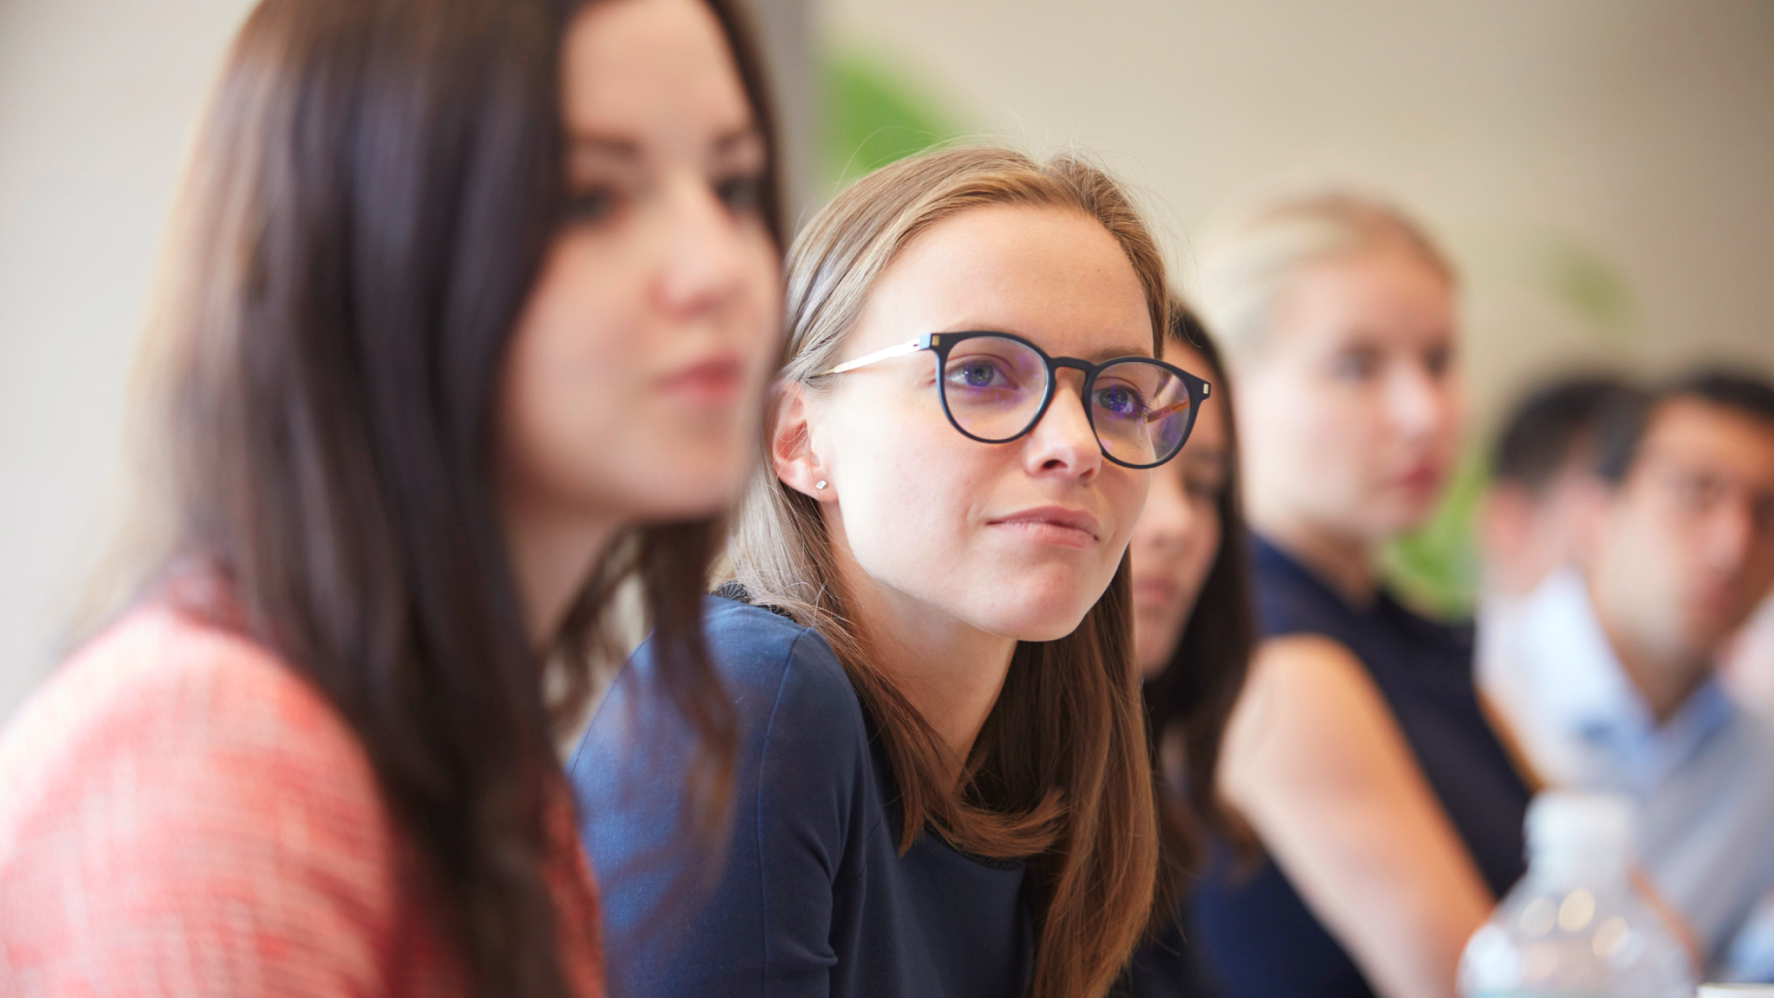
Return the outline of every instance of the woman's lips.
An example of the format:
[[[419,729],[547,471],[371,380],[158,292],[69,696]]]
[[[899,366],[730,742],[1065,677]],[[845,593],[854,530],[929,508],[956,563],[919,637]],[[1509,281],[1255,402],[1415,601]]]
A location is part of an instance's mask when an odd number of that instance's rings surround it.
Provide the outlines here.
[[[1443,471],[1435,464],[1423,463],[1410,468],[1396,478],[1398,486],[1414,493],[1431,492],[1439,488],[1443,479]]]
[[[691,405],[708,406],[728,405],[737,399],[742,387],[744,368],[739,358],[730,354],[703,359],[684,366],[659,379],[657,386],[661,392]]]
[[[1155,608],[1166,608],[1175,600],[1180,587],[1172,581],[1161,577],[1149,577],[1143,578],[1136,575],[1132,583],[1132,595],[1136,609]]]
[[[1025,510],[987,521],[989,526],[1013,531],[1034,542],[1078,549],[1090,547],[1096,543],[1101,532],[1099,523],[1095,517],[1085,511],[1055,506],[1048,506]]]

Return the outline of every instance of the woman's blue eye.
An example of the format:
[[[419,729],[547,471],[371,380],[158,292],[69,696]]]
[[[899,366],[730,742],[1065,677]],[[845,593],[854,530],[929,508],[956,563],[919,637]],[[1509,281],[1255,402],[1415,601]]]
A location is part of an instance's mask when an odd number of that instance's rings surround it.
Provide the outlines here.
[[[948,379],[951,383],[970,388],[989,388],[1006,381],[998,367],[987,360],[963,360],[950,367]]]
[[[1095,403],[1097,408],[1117,417],[1132,418],[1144,415],[1146,408],[1144,400],[1136,390],[1126,386],[1116,386],[1097,389]]]

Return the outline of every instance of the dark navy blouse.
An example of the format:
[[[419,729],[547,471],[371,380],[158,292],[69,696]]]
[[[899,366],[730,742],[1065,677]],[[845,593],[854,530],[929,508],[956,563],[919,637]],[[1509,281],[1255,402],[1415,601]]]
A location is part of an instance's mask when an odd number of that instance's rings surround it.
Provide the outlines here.
[[[1471,628],[1442,625],[1411,613],[1382,589],[1372,607],[1353,607],[1278,548],[1257,538],[1254,543],[1256,596],[1262,636],[1322,635],[1348,648],[1369,673],[1398,722],[1420,768],[1493,893],[1501,898],[1525,869],[1522,828],[1529,793],[1480,711],[1473,682]],[[1349,956],[1309,911],[1280,869],[1268,858],[1249,874],[1235,869],[1224,848],[1217,848],[1210,869],[1191,895],[1197,942],[1227,998],[1371,998],[1373,991]]]
[[[1110,994],[1110,998],[1216,998],[1218,991],[1202,962],[1201,948],[1191,918],[1190,906],[1185,899],[1180,920],[1155,938],[1147,940],[1137,951]]]
[[[722,849],[708,849],[680,825],[694,740],[653,680],[653,644],[645,644],[623,668],[569,765],[583,841],[600,885],[609,994],[690,998],[820,996],[1009,998],[1025,993],[1033,964],[1032,924],[1023,901],[1024,866],[969,858],[926,831],[903,857],[896,852],[900,825],[895,784],[853,687],[826,642],[818,634],[766,609],[710,597],[703,614],[708,645],[742,722],[730,836]]]

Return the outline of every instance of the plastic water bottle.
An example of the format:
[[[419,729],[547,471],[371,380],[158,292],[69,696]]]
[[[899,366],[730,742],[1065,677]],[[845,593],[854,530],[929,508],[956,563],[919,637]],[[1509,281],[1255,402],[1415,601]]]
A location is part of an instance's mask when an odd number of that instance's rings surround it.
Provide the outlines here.
[[[1526,817],[1529,871],[1467,944],[1459,967],[1458,988],[1463,998],[1693,998],[1697,982],[1688,954],[1660,917],[1640,900],[1630,885],[1632,811],[1629,801],[1621,797],[1554,792],[1536,796]]]

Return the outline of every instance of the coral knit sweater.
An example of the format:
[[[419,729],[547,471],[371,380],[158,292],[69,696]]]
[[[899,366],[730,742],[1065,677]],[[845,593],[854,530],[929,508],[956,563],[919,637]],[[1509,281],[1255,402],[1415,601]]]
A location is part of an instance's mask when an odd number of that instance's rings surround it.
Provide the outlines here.
[[[460,955],[447,948],[434,913],[417,890],[414,850],[383,802],[362,745],[329,703],[261,646],[160,605],[135,609],[83,648],[13,717],[0,737],[0,995],[213,996],[455,996],[469,993]],[[603,995],[597,902],[564,787],[549,824],[553,846],[546,870],[556,903],[562,966],[579,996]]]

